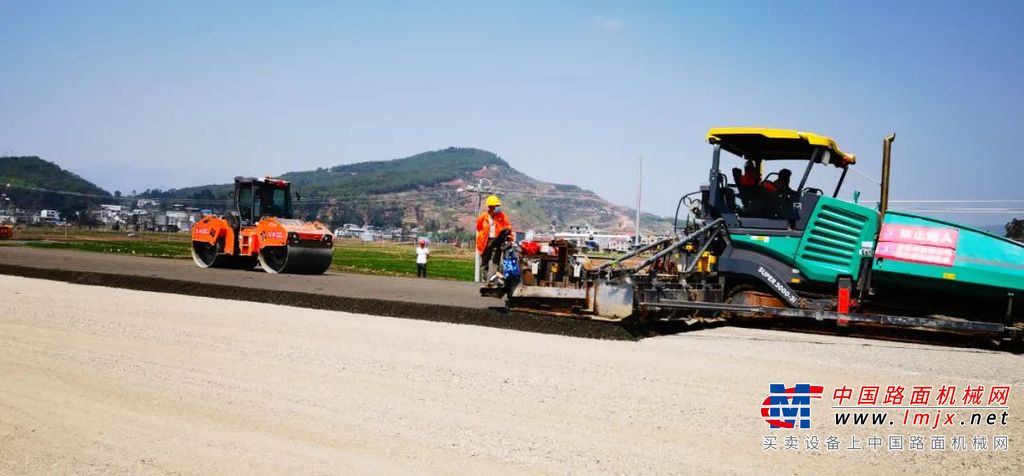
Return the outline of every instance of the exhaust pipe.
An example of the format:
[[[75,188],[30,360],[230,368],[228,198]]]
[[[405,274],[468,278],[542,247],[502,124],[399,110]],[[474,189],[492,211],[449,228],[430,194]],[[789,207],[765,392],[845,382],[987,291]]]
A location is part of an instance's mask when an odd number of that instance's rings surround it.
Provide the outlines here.
[[[881,188],[880,211],[880,216],[884,217],[888,207],[889,195],[890,173],[891,151],[891,147],[895,137],[895,133],[891,133],[883,141],[882,167]]]

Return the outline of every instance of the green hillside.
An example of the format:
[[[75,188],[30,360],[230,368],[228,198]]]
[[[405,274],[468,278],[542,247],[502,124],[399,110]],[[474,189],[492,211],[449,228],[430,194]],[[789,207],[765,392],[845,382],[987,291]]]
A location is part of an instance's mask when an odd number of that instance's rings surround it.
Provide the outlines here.
[[[364,162],[302,172],[290,172],[281,176],[304,190],[309,195],[323,194],[333,196],[356,196],[402,192],[435,185],[461,178],[486,166],[493,165],[508,167],[506,162],[493,153],[477,149],[451,147],[443,150],[427,152],[396,160]]]
[[[507,163],[491,152],[470,148],[451,148],[427,152],[404,158],[384,161],[371,161],[306,171],[285,172],[281,177],[292,182],[295,189],[299,190],[303,197],[327,196],[332,197],[353,197],[409,191],[422,187],[429,187],[467,175],[488,165],[500,165],[508,168]],[[232,184],[215,184],[167,190],[147,190],[140,196],[149,198],[228,199],[232,190]]]
[[[419,227],[428,231],[439,229],[471,231],[479,206],[479,196],[466,192],[466,187],[486,180],[500,188],[513,222],[520,229],[547,230],[551,227],[586,223],[603,230],[632,230],[633,212],[627,208],[611,204],[592,192],[573,185],[547,183],[536,180],[516,170],[494,153],[479,149],[450,147],[393,160],[361,162],[307,171],[286,172],[281,177],[292,182],[294,190],[302,199],[295,202],[296,215],[306,219],[316,219],[333,226],[350,223],[387,227]],[[192,200],[191,204],[218,208],[229,202],[232,190],[231,183],[167,190],[147,190],[141,195],[147,198]],[[672,226],[670,221],[645,214],[644,225],[646,230],[663,233]]]
[[[53,163],[34,156],[9,156],[0,158],[0,191],[12,199],[12,206],[33,209],[46,208],[63,210],[70,209],[80,209],[99,202],[111,195],[105,190],[69,171],[65,170]],[[40,189],[61,191],[66,193],[52,193]]]

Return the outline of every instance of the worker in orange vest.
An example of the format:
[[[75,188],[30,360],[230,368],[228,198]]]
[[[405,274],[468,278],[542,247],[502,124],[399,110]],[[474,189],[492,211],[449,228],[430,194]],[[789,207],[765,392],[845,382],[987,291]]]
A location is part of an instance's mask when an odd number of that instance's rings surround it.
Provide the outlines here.
[[[477,236],[476,241],[477,252],[481,254],[481,264],[484,270],[485,280],[489,280],[489,266],[492,261],[496,272],[501,256],[501,247],[504,242],[513,240],[512,229],[510,221],[505,213],[500,210],[501,202],[496,195],[487,196],[485,203],[487,209],[478,216],[476,223]]]
[[[747,160],[745,164],[744,171],[737,184],[742,187],[753,188],[760,184],[760,174],[756,165],[752,160]]]

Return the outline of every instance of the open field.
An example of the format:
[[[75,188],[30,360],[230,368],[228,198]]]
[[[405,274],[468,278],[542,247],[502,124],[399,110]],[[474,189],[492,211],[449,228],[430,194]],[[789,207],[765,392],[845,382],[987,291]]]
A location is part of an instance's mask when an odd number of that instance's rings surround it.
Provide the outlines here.
[[[0,316],[0,473],[233,473],[376,474],[397,472],[478,474],[797,473],[850,474],[886,472],[1015,474],[1024,462],[1024,399],[1019,398],[1024,357],[1004,353],[733,328],[722,328],[638,341],[605,341],[107,288],[0,276],[0,299],[7,308]],[[763,436],[771,434],[757,412],[770,383],[779,381],[827,385],[1011,385],[1008,426],[932,431],[927,429],[838,427],[826,417],[827,404],[815,405],[814,427],[800,432],[800,451],[763,450]],[[852,435],[862,443],[873,434],[976,434],[1009,436],[1009,451],[845,450]],[[841,437],[844,450],[804,451],[803,438],[810,435]]]
[[[414,251],[414,244],[377,244],[346,240],[338,243],[335,249],[333,261],[335,268],[341,271],[398,276],[415,276]],[[473,267],[474,260],[472,248],[457,249],[447,245],[435,245],[430,246],[431,252],[428,265],[428,276],[466,281],[472,281],[474,272]]]
[[[50,249],[65,249],[91,252],[180,259],[190,259],[190,236],[185,233],[153,233],[141,232],[130,238],[127,231],[105,231],[70,229],[66,235],[62,229],[43,227],[18,228],[12,241],[0,241],[0,246],[26,246]],[[333,260],[335,270],[365,274],[397,276],[416,276],[414,243],[399,243],[383,242],[365,243],[358,240],[341,239],[337,242]],[[473,277],[473,248],[455,248],[449,245],[432,244],[428,273],[429,277],[436,278],[471,281]]]

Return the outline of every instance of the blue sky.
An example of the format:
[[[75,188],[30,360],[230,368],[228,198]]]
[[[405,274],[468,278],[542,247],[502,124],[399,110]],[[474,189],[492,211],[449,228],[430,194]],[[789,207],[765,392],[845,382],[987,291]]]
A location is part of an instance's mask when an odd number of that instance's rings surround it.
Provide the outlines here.
[[[705,179],[711,151],[704,138],[709,126],[752,125],[810,130],[834,137],[844,149],[857,154],[860,171],[878,178],[882,136],[895,130],[893,194],[895,199],[1024,199],[1019,183],[1024,167],[1018,139],[1024,129],[1024,8],[1020,2],[548,2],[113,2],[0,2],[0,153],[43,156],[113,191],[224,182],[238,174],[272,174],[359,161],[390,159],[455,145],[493,150],[520,170],[542,180],[579,184],[623,205],[634,203],[636,155],[645,156],[644,210],[671,215],[679,195],[695,189]],[[877,196],[873,183],[855,176],[844,196],[857,187],[865,198]],[[972,223],[1003,223],[1008,216],[954,217]]]

